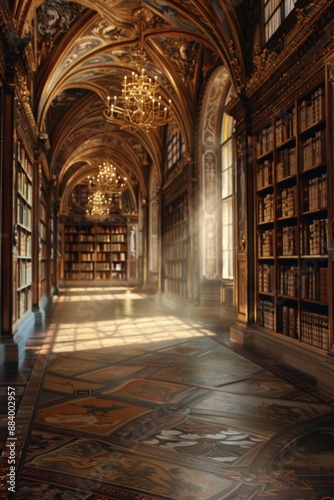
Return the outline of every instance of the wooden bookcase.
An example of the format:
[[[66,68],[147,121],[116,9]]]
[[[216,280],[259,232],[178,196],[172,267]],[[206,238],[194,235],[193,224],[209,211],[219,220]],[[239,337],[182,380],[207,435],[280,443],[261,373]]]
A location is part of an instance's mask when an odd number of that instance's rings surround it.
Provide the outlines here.
[[[187,192],[184,192],[167,205],[166,204],[165,217],[164,251],[165,269],[165,292],[183,298],[187,298],[188,255],[189,238],[188,221],[188,201]]]
[[[65,280],[112,281],[127,281],[127,264],[128,258],[127,235],[127,225],[113,225],[91,224],[83,225],[69,224],[65,224],[63,241],[64,247],[64,266],[63,277]]]
[[[16,316],[13,321],[20,320],[25,314],[31,310],[32,298],[32,202],[32,165],[21,142],[17,141],[17,168],[16,187],[17,191],[16,204],[17,248],[18,246],[17,267],[17,277],[14,281],[16,285]]]
[[[40,298],[44,296],[47,292],[47,213],[45,196],[42,193],[40,201],[40,271]]]
[[[55,258],[57,258],[57,256],[55,256],[54,248],[55,242],[55,232],[54,217],[51,213],[50,222],[50,281],[50,287],[52,288],[53,285],[55,281],[54,270],[55,268],[53,263]]]
[[[268,331],[289,337],[324,350],[329,350],[331,343],[329,336],[328,271],[329,264],[327,247],[328,219],[327,206],[328,198],[327,170],[325,140],[326,133],[325,98],[325,87],[320,84],[265,127],[259,131],[256,137],[256,162],[255,175],[256,197],[256,227],[257,237],[256,260],[256,298],[257,302],[256,319],[258,326]]]

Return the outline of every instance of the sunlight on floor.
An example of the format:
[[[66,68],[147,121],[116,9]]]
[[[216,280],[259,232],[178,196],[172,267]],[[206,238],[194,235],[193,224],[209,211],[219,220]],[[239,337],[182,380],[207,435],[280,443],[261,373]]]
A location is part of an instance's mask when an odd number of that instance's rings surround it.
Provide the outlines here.
[[[98,349],[114,346],[121,346],[134,344],[138,345],[152,343],[165,342],[200,337],[215,336],[211,331],[201,328],[197,328],[175,317],[158,316],[149,318],[114,320],[113,319],[90,322],[82,324],[64,324],[58,328],[53,351],[54,353]]]

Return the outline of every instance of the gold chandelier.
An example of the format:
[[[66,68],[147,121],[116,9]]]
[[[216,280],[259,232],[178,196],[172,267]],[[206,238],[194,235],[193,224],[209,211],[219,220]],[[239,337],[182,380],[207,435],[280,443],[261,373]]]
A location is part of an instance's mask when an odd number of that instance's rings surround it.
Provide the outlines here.
[[[137,72],[133,71],[131,77],[124,76],[121,96],[107,97],[107,107],[104,111],[104,115],[107,120],[118,125],[123,129],[129,129],[133,131],[140,129],[150,130],[166,124],[172,119],[171,99],[166,106],[163,102],[162,98],[159,92],[160,86],[157,80],[157,76],[153,79],[148,76],[145,72],[145,57],[143,47],[142,22],[142,5],[139,12],[139,46],[137,54]]]
[[[86,212],[86,216],[88,219],[97,220],[105,219],[109,216],[110,208],[110,202],[108,198],[107,198],[105,194],[97,190],[92,193],[88,196],[88,200]]]
[[[87,176],[88,182],[88,187],[90,191],[99,191],[104,194],[109,195],[120,194],[126,189],[126,185],[127,177],[122,177],[118,174],[115,166],[110,163],[104,162],[99,167],[99,173],[95,176]]]
[[[97,220],[105,219],[109,216],[111,207],[117,199],[119,205],[120,203],[120,196],[127,186],[126,185],[127,177],[122,177],[118,174],[115,166],[107,162],[103,162],[103,164],[99,166],[99,173],[95,176],[87,176],[89,193],[86,213],[86,217],[90,219]]]

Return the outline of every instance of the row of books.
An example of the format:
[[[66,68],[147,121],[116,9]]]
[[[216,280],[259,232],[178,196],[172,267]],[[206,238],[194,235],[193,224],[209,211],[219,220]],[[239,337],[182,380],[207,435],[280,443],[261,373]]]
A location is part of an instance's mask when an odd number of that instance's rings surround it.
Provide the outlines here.
[[[294,107],[290,112],[279,118],[275,122],[275,136],[276,146],[278,146],[285,142],[289,139],[295,136],[297,131],[296,120],[296,113]]]
[[[93,234],[89,234],[69,233],[65,233],[65,239],[67,243],[78,243],[82,242],[89,243],[94,243],[95,239],[95,235]]]
[[[96,237],[96,241],[99,242],[103,242],[107,243],[114,242],[125,242],[126,240],[126,234],[124,233],[122,234],[108,234],[102,235],[98,234]]]
[[[20,288],[25,287],[31,285],[32,279],[32,264],[30,260],[19,260],[19,284]]]
[[[325,115],[325,94],[323,88],[318,88],[310,97],[310,98],[301,102],[299,110],[300,130],[302,131],[324,119]]]
[[[256,151],[257,157],[260,157],[270,151],[273,150],[274,144],[274,139],[273,128],[271,125],[261,130],[257,137],[256,146]]]
[[[281,309],[281,317],[279,320],[280,323],[279,330],[282,334],[288,336],[292,338],[299,338],[299,323],[298,310],[292,307],[287,306],[283,305]]]
[[[41,223],[40,226],[40,236],[41,240],[45,242],[46,240],[46,227],[44,223]]]
[[[279,266],[278,271],[278,275],[279,293],[282,295],[292,297],[297,297],[298,293],[299,283],[299,279],[300,271],[298,267],[294,266]]]
[[[324,267],[319,267],[307,266],[302,268],[301,281],[301,297],[304,299],[318,301],[322,303],[328,303],[328,268]]]
[[[290,149],[285,149],[279,152],[279,158],[278,162],[276,166],[276,181],[280,181],[289,176],[295,175],[297,172],[297,157],[295,148],[288,148]]]
[[[65,270],[68,271],[78,271],[82,270],[87,271],[93,271],[94,269],[94,264],[93,262],[89,263],[81,262],[65,262]]]
[[[306,183],[303,187],[303,210],[308,211],[317,210],[327,208],[327,172],[318,177],[308,179]]]
[[[45,260],[40,262],[40,280],[42,280],[46,279],[47,275],[47,264]]]
[[[69,234],[77,234],[83,235],[83,237],[91,235],[99,235],[103,236],[106,235],[123,234],[127,234],[127,226],[125,225],[118,226],[104,225],[65,225],[65,238]]]
[[[64,262],[73,262],[78,261],[78,255],[75,253],[65,253],[64,256]]]
[[[175,278],[179,279],[186,280],[187,276],[187,268],[186,263],[182,262],[170,262],[165,264],[165,269],[166,277]]]
[[[185,191],[166,206],[166,214],[168,213],[170,214],[177,210],[182,209],[186,204],[187,206],[188,196],[187,191]]]
[[[18,141],[17,146],[18,156],[18,160],[21,166],[25,171],[30,178],[31,180],[32,176],[32,165],[28,158],[28,157],[24,148],[20,141]]]
[[[290,187],[283,189],[278,196],[277,205],[277,217],[290,217],[295,215],[297,211],[297,190],[296,186],[290,186]]]
[[[272,230],[266,230],[266,231],[258,233],[258,257],[268,257],[273,256],[273,247],[274,249],[273,240],[273,236],[274,234]]]
[[[167,278],[165,281],[165,288],[166,292],[173,295],[177,295],[178,297],[185,298],[187,297],[187,286],[186,282],[180,280]]]
[[[179,223],[180,222],[186,221],[188,216],[188,205],[184,204],[178,208],[173,212],[166,215],[166,229],[167,229]]]
[[[20,291],[18,296],[19,312],[19,317],[22,317],[27,311],[31,309],[31,300],[32,298],[31,289],[29,289],[24,291]]]
[[[67,243],[65,245],[65,252],[94,252],[95,249],[93,244],[91,243],[75,243],[71,244]]]
[[[275,282],[275,269],[273,265],[265,264],[260,264],[258,267],[258,286],[259,292],[268,293],[272,293],[274,292]]]
[[[26,203],[21,200],[17,200],[17,222],[25,227],[30,230],[32,221],[31,216],[31,209]]]
[[[40,207],[40,215],[41,221],[45,224],[46,224],[47,218],[47,213],[46,208],[43,202],[42,204],[41,202]]]
[[[32,203],[32,186],[31,182],[24,171],[22,170],[18,172],[17,177],[17,190],[27,201],[31,206]]]
[[[96,251],[99,252],[105,252],[126,250],[127,248],[126,244],[119,244],[103,243],[98,243],[96,246]]]
[[[102,236],[100,237],[111,235],[126,235],[127,231],[127,227],[126,225],[118,226],[114,226],[109,225],[105,226],[95,226],[97,236]]]
[[[90,252],[94,255],[94,252],[126,252],[127,248],[126,244],[119,243],[105,244],[99,244],[96,246],[92,244],[86,243],[80,244],[65,244],[65,252],[67,253],[72,252],[77,253]]]
[[[258,166],[257,179],[257,188],[260,189],[267,186],[272,184],[273,180],[272,175],[272,161],[270,160],[266,160]]]
[[[112,273],[109,271],[99,271],[98,273],[97,271],[96,278],[98,280],[125,280],[127,279],[127,275],[126,272],[112,272]]]
[[[278,231],[277,236],[277,256],[292,256],[297,255],[298,237],[298,232],[296,226],[285,226]]]
[[[280,266],[278,269],[278,275],[279,293],[285,296],[294,297],[298,296],[299,286],[301,290],[301,298],[305,300],[310,300],[323,303],[327,303],[328,299],[328,268],[307,266],[300,268],[296,266]],[[275,288],[275,269],[273,265],[267,264],[260,264],[258,268],[258,291],[261,293],[273,293]]]
[[[81,234],[81,232],[82,226],[77,225],[69,226],[71,225],[66,225],[65,228],[65,237],[67,240],[68,235],[72,234],[77,235]],[[84,228],[82,231],[83,234],[89,234],[93,232],[94,226],[84,226]]]
[[[301,341],[323,349],[329,349],[329,323],[328,316],[323,315],[304,311],[301,311]]]
[[[165,245],[167,245],[181,241],[183,241],[187,239],[187,226],[185,223],[168,229],[165,233],[165,242],[164,240]]]
[[[323,164],[326,160],[325,143],[325,131],[317,131],[314,135],[305,140],[302,144],[302,170],[304,171],[316,166]]]
[[[327,248],[327,243],[328,219],[317,219],[310,223],[306,223],[300,224],[300,251],[301,255],[326,255],[328,252]]]
[[[188,257],[188,252],[187,243],[185,242],[180,242],[173,245],[166,246],[165,253],[165,259],[166,261],[182,259],[187,259]]]
[[[259,325],[263,327],[272,330],[276,329],[275,328],[275,321],[274,304],[271,302],[263,300],[259,300],[258,313],[258,321]]]
[[[27,234],[26,232],[20,230],[19,235],[19,253],[22,257],[23,256],[31,257],[31,243],[32,241],[31,234]]]
[[[47,258],[47,246],[45,242],[43,242],[40,249],[40,257],[42,260],[46,260]]]
[[[274,195],[273,193],[269,193],[263,197],[259,197],[258,212],[258,218],[259,222],[265,222],[272,221],[274,218]]]
[[[96,280],[110,280],[110,271],[99,271],[96,275]]]

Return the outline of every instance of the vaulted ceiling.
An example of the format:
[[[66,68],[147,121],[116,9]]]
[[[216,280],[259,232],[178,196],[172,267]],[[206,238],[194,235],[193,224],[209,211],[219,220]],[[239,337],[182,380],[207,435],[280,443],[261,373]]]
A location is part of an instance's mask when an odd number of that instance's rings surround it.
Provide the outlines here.
[[[193,152],[196,125],[201,97],[209,77],[217,67],[225,65],[235,86],[242,80],[245,27],[240,20],[245,20],[245,2],[241,0],[141,0],[84,0],[76,2],[53,0],[46,2],[21,0],[17,4],[14,14],[21,37],[31,34],[35,64],[33,91],[33,110],[40,134],[48,135],[48,162],[52,175],[57,177],[60,195],[70,186],[76,183],[105,159],[109,159],[125,175],[145,193],[147,187],[148,163],[157,166],[160,183],[162,179],[164,128],[158,128],[148,133],[141,131],[132,133],[106,121],[103,115],[108,95],[120,95],[123,76],[134,70],[134,57],[138,44],[138,13],[142,7],[144,49],[147,56],[146,72],[158,76],[163,98],[172,100],[175,122],[184,136],[187,151]]]

